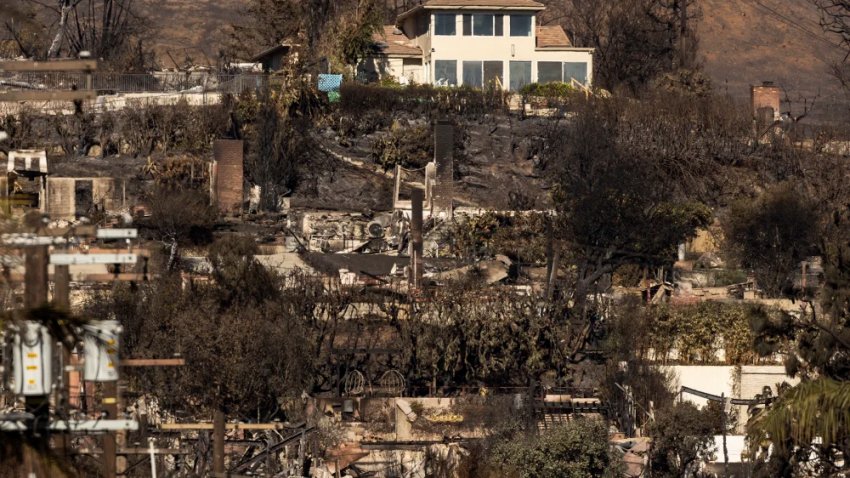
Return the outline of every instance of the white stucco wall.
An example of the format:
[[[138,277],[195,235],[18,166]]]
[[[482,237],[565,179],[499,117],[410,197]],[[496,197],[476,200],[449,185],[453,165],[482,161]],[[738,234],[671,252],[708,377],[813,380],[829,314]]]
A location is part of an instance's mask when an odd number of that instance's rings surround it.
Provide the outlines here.
[[[438,13],[455,13],[456,32],[454,36],[435,35],[435,13],[430,13],[431,17],[430,28],[432,53],[433,59],[480,60],[500,60],[504,61],[513,60],[518,61],[527,60],[531,61],[535,59],[535,42],[533,32],[536,19],[536,15],[531,15],[532,29],[532,35],[525,37],[510,37],[510,12],[493,12],[503,14],[503,36],[463,36],[463,14],[474,12],[455,11],[441,11]]]
[[[777,384],[786,383],[789,385],[794,386],[800,382],[800,378],[793,378],[787,375],[784,365],[750,365],[741,367],[741,384],[739,393],[742,398],[752,398],[761,393],[764,387],[770,387],[775,396],[778,392]]]
[[[724,394],[728,397],[738,397],[733,392],[735,367],[731,366],[669,366],[668,368],[674,376],[674,386],[677,391],[684,386],[717,396]],[[707,405],[708,400],[685,393],[682,398],[701,407]]]
[[[531,62],[531,82],[538,82],[538,61],[577,62],[587,63],[588,83],[592,83],[593,69],[593,55],[589,49],[579,49],[537,50],[536,45],[536,15],[532,12],[512,12],[518,15],[527,15],[531,17],[532,35],[523,37],[510,36],[510,11],[496,11],[492,12],[439,10],[422,12],[406,19],[402,26],[405,31],[423,51],[423,82],[432,83],[435,79],[435,62],[439,60],[457,61],[457,77],[459,86],[463,84],[463,61],[503,61],[503,84],[507,87],[511,82],[509,61],[524,61]],[[464,13],[490,13],[503,15],[503,36],[463,36],[463,17]],[[435,35],[435,16],[439,13],[455,13],[455,36]],[[429,20],[427,32],[417,37],[417,22],[426,15]]]
[[[672,372],[675,390],[679,390],[683,386],[717,396],[724,395],[731,398],[752,399],[757,395],[761,393],[764,387],[770,387],[776,396],[778,384],[785,382],[792,386],[799,383],[799,379],[787,376],[784,366],[780,365],[746,365],[741,367],[729,366],[673,366],[660,368]],[[732,406],[738,414],[738,431],[744,432],[748,417],[748,406]],[[706,406],[709,400],[689,394],[683,394],[682,399],[693,403],[700,407]]]

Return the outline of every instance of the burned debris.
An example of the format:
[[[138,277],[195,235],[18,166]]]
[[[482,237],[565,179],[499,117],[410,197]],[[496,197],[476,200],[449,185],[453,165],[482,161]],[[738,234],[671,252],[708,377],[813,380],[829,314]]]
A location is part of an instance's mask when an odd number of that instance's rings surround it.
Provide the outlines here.
[[[738,91],[748,102],[714,91],[695,61],[694,2],[614,4],[590,13],[576,5],[565,16],[598,14],[598,28],[628,27],[617,33],[649,53],[619,70],[628,57],[613,44],[594,54],[580,22],[542,25],[547,6],[531,0],[402,2],[390,13],[382,2],[251,2],[246,14],[256,25],[233,28],[242,53],[200,66],[168,53],[177,73],[146,68],[143,44],[119,52],[74,52],[78,59],[38,61],[0,62],[0,160],[8,166],[0,185],[0,341],[0,469],[17,476],[218,476],[321,477],[720,476],[732,473],[779,477],[775,465],[835,473],[845,467],[847,425],[840,413],[847,385],[847,163],[839,150],[845,134],[809,123],[812,102],[796,112],[784,83],[766,83]],[[18,46],[34,33],[15,22]],[[86,16],[67,1],[57,11]],[[15,21],[39,18],[15,11]],[[56,48],[68,51],[62,30]],[[492,48],[486,62],[473,55]]]

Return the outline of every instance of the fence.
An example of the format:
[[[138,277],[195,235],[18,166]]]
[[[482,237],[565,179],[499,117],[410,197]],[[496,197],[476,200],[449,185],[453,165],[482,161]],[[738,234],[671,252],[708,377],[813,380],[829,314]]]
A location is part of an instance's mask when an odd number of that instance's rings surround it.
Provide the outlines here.
[[[135,74],[91,73],[91,88],[104,93],[131,93],[214,92],[238,94],[244,91],[258,89],[269,81],[268,75],[254,74],[226,75],[211,73],[163,73]],[[8,73],[0,74],[0,90],[28,90],[85,88],[87,84],[86,73],[46,72],[48,73]]]

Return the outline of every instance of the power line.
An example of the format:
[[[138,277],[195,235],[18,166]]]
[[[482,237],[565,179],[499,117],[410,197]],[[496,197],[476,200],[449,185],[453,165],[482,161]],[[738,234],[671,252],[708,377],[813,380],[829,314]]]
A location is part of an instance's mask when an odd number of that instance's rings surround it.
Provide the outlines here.
[[[753,2],[774,17],[786,24],[802,32],[808,36],[825,44],[837,48],[843,48],[843,46],[837,43],[834,43],[826,38],[821,34],[815,33],[795,20],[790,18],[777,10],[759,0],[753,0]]]
[[[828,40],[822,36],[797,23],[797,22],[758,0],[753,0],[756,6],[771,16],[783,23],[797,30],[811,38],[819,41],[833,48],[843,48],[840,44],[834,43]],[[812,56],[826,65],[833,65],[834,61],[825,59],[820,53],[821,53],[814,45],[804,42],[798,44],[807,48],[810,52]]]
[[[776,10],[788,16],[802,24],[808,25],[808,28],[814,28],[813,32],[821,32],[821,27],[820,20],[816,21],[804,15],[800,15],[796,13],[789,7],[782,7],[783,0],[778,0],[779,4],[775,1],[760,0],[763,2],[772,7]],[[811,1],[806,3],[813,5]],[[784,1],[787,5],[787,0]]]

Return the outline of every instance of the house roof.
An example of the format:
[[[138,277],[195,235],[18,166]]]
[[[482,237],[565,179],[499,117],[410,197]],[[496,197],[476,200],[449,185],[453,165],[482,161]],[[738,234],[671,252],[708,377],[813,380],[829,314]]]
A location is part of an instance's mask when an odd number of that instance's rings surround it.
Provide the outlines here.
[[[378,46],[380,53],[390,56],[395,56],[422,57],[422,51],[419,47],[413,44],[407,36],[393,25],[385,25],[381,31],[374,33],[372,39]]]
[[[275,54],[287,54],[291,50],[294,45],[287,43],[282,43],[266,49],[252,57],[250,61],[257,62],[261,61],[263,59]]]
[[[428,0],[422,4],[424,8],[444,7],[462,7],[485,8],[509,8],[532,9],[539,9],[541,10],[545,8],[544,4],[531,0]]]
[[[552,25],[550,26],[537,26],[537,48],[568,48],[573,46],[562,27],[558,25]]]
[[[459,9],[482,10],[502,9],[517,10],[528,10],[537,11],[545,9],[545,5],[533,0],[426,0],[425,2],[399,15],[397,21],[400,21],[410,16],[423,9]]]

